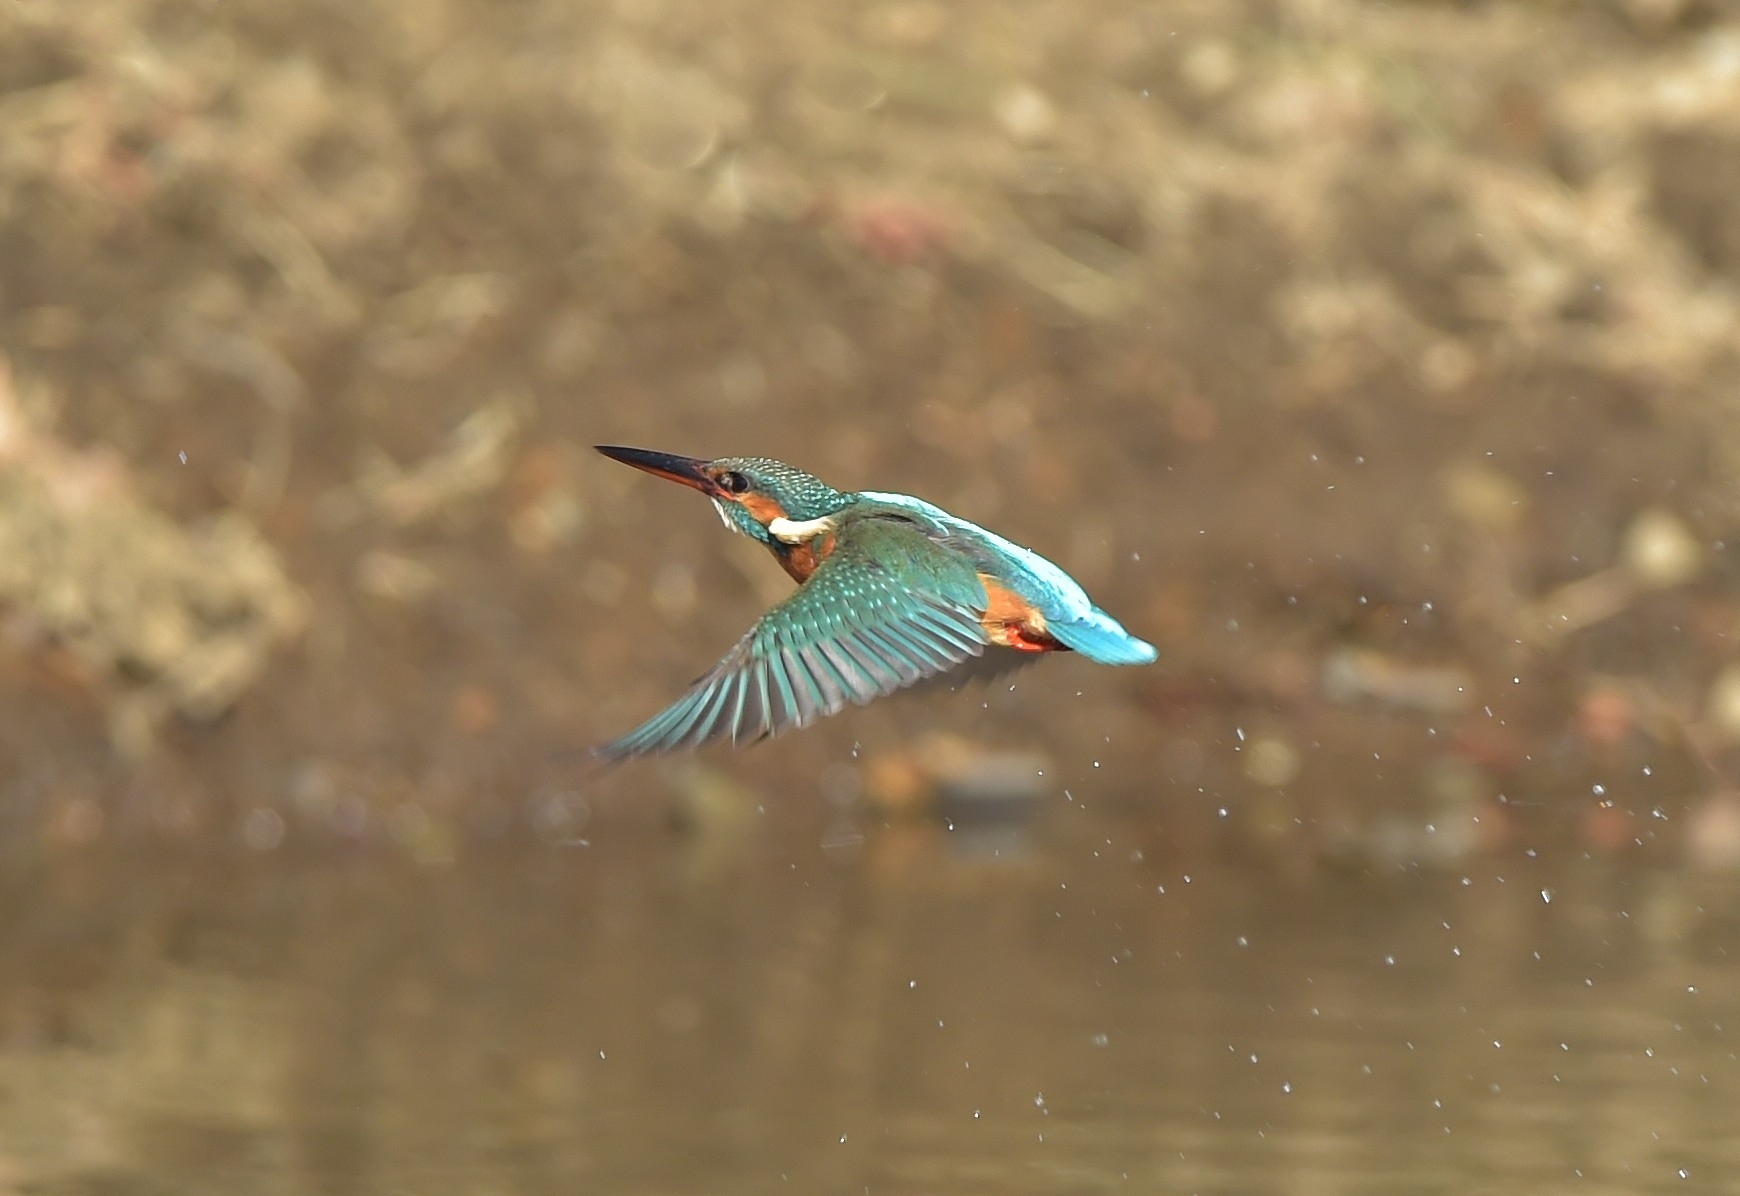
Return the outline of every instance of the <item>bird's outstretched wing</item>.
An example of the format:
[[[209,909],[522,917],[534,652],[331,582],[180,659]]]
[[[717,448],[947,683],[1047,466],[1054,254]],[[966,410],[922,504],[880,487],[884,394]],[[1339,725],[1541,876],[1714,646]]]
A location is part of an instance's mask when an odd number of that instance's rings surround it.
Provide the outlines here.
[[[983,653],[989,642],[979,621],[988,599],[973,565],[937,545],[921,528],[904,521],[867,516],[845,521],[836,531],[836,548],[797,591],[765,614],[742,640],[677,702],[627,734],[593,750],[594,757],[609,763],[640,755],[690,747],[721,738],[744,744],[809,724],[852,703],[863,704],[950,669]]]

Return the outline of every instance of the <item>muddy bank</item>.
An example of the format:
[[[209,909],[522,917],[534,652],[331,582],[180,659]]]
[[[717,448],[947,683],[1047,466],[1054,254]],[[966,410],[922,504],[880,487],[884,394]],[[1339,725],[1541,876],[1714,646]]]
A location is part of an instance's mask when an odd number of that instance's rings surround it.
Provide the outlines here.
[[[209,636],[157,640],[144,668],[104,630],[57,622],[37,585],[6,590],[4,810],[19,834],[51,843],[130,833],[276,845],[303,835],[377,839],[437,859],[473,840],[557,833],[618,806],[707,806],[708,775],[653,768],[597,782],[560,755],[623,729],[703,669],[786,583],[702,508],[588,454],[594,441],[784,456],[843,486],[915,491],[1046,552],[1167,654],[1142,675],[1049,661],[1008,690],[883,704],[711,768],[765,801],[852,802],[883,818],[870,758],[910,755],[916,731],[940,725],[983,751],[1041,750],[1056,788],[1154,819],[1161,837],[1314,858],[1423,859],[1451,824],[1458,851],[1563,848],[1734,857],[1735,587],[1731,554],[1740,263],[1733,171],[1740,127],[1740,26],[1706,6],[1249,4],[968,11],[913,1],[848,12],[676,3],[645,10],[398,0],[340,6],[65,0],[0,15],[0,338],[22,418],[61,474],[104,460],[144,517],[197,545],[223,526],[261,562],[243,617],[264,619],[212,701],[153,697]]]

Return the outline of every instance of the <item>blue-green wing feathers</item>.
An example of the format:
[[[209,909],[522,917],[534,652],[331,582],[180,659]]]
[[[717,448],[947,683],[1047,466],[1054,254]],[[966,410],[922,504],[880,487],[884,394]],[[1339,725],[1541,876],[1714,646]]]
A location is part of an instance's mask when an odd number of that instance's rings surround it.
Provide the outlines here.
[[[1109,665],[1145,665],[1155,661],[1159,655],[1153,645],[1132,635],[1110,616],[1095,606],[1087,616],[1053,620],[1048,623],[1048,630],[1060,643],[1097,663]]]
[[[719,738],[741,745],[806,725],[855,703],[860,705],[951,669],[983,653],[989,642],[979,620],[988,600],[973,565],[938,547],[918,526],[872,517],[847,520],[837,531],[837,546],[804,585],[765,615],[723,659],[674,704],[624,736],[593,750],[597,758],[611,763],[639,755],[694,747]]]

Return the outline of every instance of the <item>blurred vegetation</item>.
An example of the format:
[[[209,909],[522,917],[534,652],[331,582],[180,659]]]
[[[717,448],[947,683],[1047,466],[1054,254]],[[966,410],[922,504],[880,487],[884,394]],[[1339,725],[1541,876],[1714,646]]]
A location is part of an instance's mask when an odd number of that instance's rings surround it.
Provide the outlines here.
[[[1536,842],[1740,862],[1740,801],[1731,795],[1740,718],[1732,472],[1740,461],[1740,15],[1701,0],[1457,4],[1263,0],[1123,5],[798,5],[505,3],[472,0],[34,0],[0,9],[0,603],[0,818],[31,840],[214,833],[269,848],[302,833],[390,839],[433,861],[477,837],[572,834],[598,803],[555,754],[624,728],[709,663],[785,581],[699,508],[585,452],[594,440],[787,457],[837,484],[918,492],[1053,556],[1167,655],[1145,675],[1052,662],[1007,692],[886,703],[730,762],[759,791],[907,802],[937,750],[903,748],[922,720],[944,720],[986,756],[1039,747],[1058,778],[1195,845],[1207,834],[1286,859],[1416,860]],[[704,774],[652,769],[609,787],[670,786],[691,814],[723,803]]]

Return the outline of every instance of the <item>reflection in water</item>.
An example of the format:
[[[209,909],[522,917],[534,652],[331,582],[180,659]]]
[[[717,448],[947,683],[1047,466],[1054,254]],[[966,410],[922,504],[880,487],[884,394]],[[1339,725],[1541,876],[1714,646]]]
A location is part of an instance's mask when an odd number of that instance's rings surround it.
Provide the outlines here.
[[[584,847],[419,869],[380,860],[256,865],[86,858],[15,878],[0,907],[0,1181],[13,1190],[68,1192],[972,1193],[976,1192],[1382,1193],[1719,1191],[1740,1168],[1734,1128],[1740,1078],[1730,1038],[1740,926],[1734,890],[1699,892],[1685,876],[1529,865],[1462,876],[1286,883],[1248,871],[1154,865],[1113,837],[958,853],[945,830],[875,831],[857,853],[757,840],[724,862],[681,841],[602,837]]]

